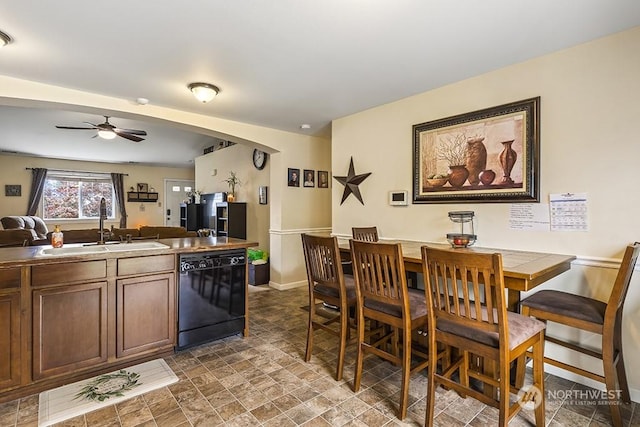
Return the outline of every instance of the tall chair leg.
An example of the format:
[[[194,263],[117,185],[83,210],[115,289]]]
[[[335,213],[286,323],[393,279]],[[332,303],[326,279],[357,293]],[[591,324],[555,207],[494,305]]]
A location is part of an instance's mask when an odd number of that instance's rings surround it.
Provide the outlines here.
[[[346,351],[347,341],[347,335],[349,331],[348,317],[348,313],[341,313],[340,318],[340,341],[338,358],[338,364],[336,374],[336,380],[338,381],[342,380],[343,374],[344,360]]]
[[[631,402],[625,367],[623,354],[622,333],[621,329],[622,325],[622,321],[617,321],[614,333],[614,358],[617,353],[617,359],[616,368],[619,387],[621,391],[621,398],[624,403],[629,403]]]
[[[364,353],[363,346],[365,345],[364,340],[364,318],[362,315],[358,315],[358,322],[357,331],[358,335],[357,346],[357,355],[356,360],[354,380],[353,391],[358,392],[360,388],[363,366],[363,361]]]
[[[602,352],[603,366],[606,388],[609,393],[619,390],[617,379],[617,374],[615,366],[613,343],[611,339],[607,339],[603,337],[603,347]],[[611,416],[614,427],[622,427],[622,420],[620,407],[617,403],[612,401],[610,405]]]
[[[402,350],[402,373],[401,394],[399,412],[401,421],[406,417],[408,402],[408,393],[411,370],[411,330],[402,329],[402,336],[403,343]]]
[[[500,382],[502,384],[497,391],[493,390],[492,392],[498,394],[499,398],[499,421],[498,425],[501,427],[507,427],[509,420],[510,394],[510,368],[508,364],[506,368],[501,364],[497,364],[499,365],[497,370],[499,374]],[[493,372],[496,372],[494,368]]]
[[[313,315],[311,311],[315,309],[310,305],[309,312],[308,328],[307,337],[307,343],[305,355],[305,362],[309,362],[312,352],[314,331],[313,330]]]
[[[535,417],[536,427],[544,427],[546,423],[545,416],[545,400],[544,395],[545,391],[544,382],[544,331],[540,331],[540,339],[538,343],[533,345],[533,383],[540,391],[540,395],[535,397],[538,399],[536,400]]]
[[[426,404],[425,427],[433,425],[435,401],[435,392],[436,386],[435,381],[435,377],[437,362],[437,345],[434,339],[430,338],[428,350],[429,354],[428,376]]]

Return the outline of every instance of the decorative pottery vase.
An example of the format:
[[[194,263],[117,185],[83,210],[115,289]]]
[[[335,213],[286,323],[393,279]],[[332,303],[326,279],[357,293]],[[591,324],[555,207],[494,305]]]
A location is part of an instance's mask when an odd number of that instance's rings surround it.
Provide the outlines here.
[[[512,149],[512,144],[514,140],[500,142],[504,145],[504,150],[500,153],[499,157],[500,163],[503,169],[504,173],[501,183],[504,184],[513,184],[514,182],[510,176],[512,170],[517,158],[517,154],[515,150]]]
[[[469,176],[469,172],[464,165],[455,165],[449,167],[450,171],[449,178],[449,184],[455,188],[459,188],[463,186]]]
[[[481,183],[486,186],[492,184],[495,179],[496,175],[494,171],[490,169],[488,170],[484,170],[479,174],[479,178]]]
[[[467,140],[467,158],[466,167],[469,172],[468,180],[471,185],[477,185],[480,181],[479,175],[486,167],[487,155],[487,151],[483,141],[485,137],[480,137],[476,138],[471,138]]]
[[[227,202],[234,202],[235,198],[234,194],[233,193],[229,193],[227,196]]]

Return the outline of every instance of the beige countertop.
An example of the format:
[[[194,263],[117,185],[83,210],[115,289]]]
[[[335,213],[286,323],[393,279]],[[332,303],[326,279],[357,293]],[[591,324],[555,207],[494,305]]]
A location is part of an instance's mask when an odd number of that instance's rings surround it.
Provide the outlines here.
[[[154,255],[170,253],[190,253],[254,247],[259,246],[257,242],[225,237],[190,237],[186,238],[178,238],[154,240],[139,240],[135,242],[161,242],[167,248],[131,250],[121,250],[126,247],[127,243],[108,243],[107,246],[118,245],[118,251],[58,255],[52,256],[42,256],[42,250],[51,249],[51,245],[4,248],[0,248],[0,267],[13,267],[17,266],[55,263],[59,262],[80,261],[94,259],[117,258],[136,256]],[[93,244],[65,244],[64,248],[91,246]]]

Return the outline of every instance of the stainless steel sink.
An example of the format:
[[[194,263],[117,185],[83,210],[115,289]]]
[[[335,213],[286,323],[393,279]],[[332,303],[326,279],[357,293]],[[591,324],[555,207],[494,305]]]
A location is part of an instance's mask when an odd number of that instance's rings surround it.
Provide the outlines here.
[[[124,243],[100,245],[67,246],[60,248],[47,248],[41,249],[36,256],[63,256],[112,252],[135,251],[142,250],[167,249],[169,246],[159,242],[153,241],[149,241],[145,242],[140,242]]]
[[[128,251],[141,250],[162,249],[166,249],[170,247],[160,242],[152,241],[148,241],[146,242],[141,242],[123,243],[112,245],[105,245],[107,251],[111,252]]]
[[[81,254],[102,253],[107,252],[107,248],[104,246],[96,246],[76,246],[74,247],[70,246],[59,248],[46,248],[41,250],[38,254],[40,256],[53,256],[76,255]]]

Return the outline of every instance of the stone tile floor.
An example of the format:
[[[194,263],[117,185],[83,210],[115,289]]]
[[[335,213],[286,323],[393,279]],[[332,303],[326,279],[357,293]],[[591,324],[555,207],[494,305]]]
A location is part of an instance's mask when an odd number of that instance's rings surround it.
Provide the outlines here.
[[[355,394],[351,389],[355,352],[352,348],[347,355],[344,381],[334,381],[336,339],[321,331],[316,337],[313,357],[309,363],[303,361],[306,336],[306,313],[299,308],[307,304],[307,288],[285,291],[272,290],[250,293],[250,337],[232,337],[175,354],[166,361],[180,378],[178,383],[91,413],[71,419],[55,426],[125,427],[136,426],[178,427],[197,426],[271,426],[278,427],[299,426],[424,426],[426,383],[425,372],[412,375],[410,387],[410,405],[407,417],[403,422],[395,418],[400,381],[399,368],[370,356],[366,360],[361,390]],[[566,395],[588,391],[584,386],[550,375],[546,379],[547,393],[553,390],[560,391],[553,400],[547,399],[547,426],[610,426],[608,407],[583,404],[585,400],[572,403]],[[453,392],[439,389],[437,396],[435,426],[487,426],[497,424],[497,411],[470,398],[464,399]],[[37,426],[38,396],[35,395],[0,405],[0,427]],[[625,426],[640,426],[640,406],[634,403],[623,407]],[[533,412],[523,412],[509,424],[516,427],[533,425]]]

